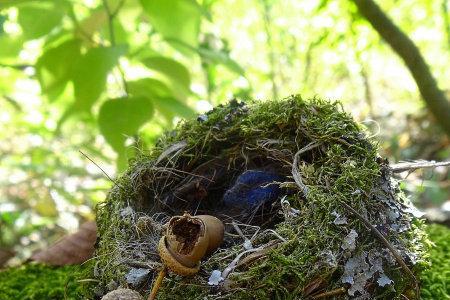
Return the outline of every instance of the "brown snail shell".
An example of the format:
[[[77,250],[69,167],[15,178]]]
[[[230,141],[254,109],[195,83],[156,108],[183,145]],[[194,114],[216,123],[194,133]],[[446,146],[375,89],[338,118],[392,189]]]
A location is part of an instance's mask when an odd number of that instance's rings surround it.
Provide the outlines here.
[[[182,216],[174,216],[169,221],[166,234],[161,239],[158,246],[158,250],[162,261],[169,269],[178,274],[186,276],[194,274],[198,272],[201,260],[204,256],[213,252],[219,247],[223,239],[224,231],[224,226],[222,222],[214,216],[206,215],[192,216],[186,213]]]

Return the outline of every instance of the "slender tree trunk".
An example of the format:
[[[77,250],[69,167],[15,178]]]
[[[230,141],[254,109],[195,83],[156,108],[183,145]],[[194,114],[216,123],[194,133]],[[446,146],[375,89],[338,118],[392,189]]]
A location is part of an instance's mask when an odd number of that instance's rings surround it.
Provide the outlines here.
[[[369,21],[372,26],[403,60],[411,73],[428,108],[448,135],[450,135],[450,103],[443,92],[438,86],[429,68],[417,47],[410,38],[397,27],[387,16],[373,0],[352,0],[356,5],[360,13]]]

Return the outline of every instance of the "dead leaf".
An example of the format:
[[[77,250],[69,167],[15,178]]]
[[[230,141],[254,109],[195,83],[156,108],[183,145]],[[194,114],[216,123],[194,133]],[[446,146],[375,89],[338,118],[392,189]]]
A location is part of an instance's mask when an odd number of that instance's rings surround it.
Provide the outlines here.
[[[97,229],[95,221],[91,221],[82,224],[77,232],[64,237],[48,248],[40,251],[32,255],[31,260],[51,265],[59,266],[77,264],[82,263],[92,257],[97,236]]]
[[[0,248],[0,268],[7,263],[10,258],[14,257],[15,254],[16,253],[11,250],[7,249],[4,249]]]

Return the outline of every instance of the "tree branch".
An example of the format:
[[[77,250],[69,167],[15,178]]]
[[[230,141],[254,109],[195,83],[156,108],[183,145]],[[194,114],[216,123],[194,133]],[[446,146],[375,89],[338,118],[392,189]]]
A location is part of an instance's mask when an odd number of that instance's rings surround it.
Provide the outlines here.
[[[438,122],[450,137],[450,103],[443,92],[438,86],[436,81],[418,48],[411,39],[396,26],[373,0],[350,0],[357,5],[359,11],[369,22],[372,26],[402,59],[411,73],[427,106]]]

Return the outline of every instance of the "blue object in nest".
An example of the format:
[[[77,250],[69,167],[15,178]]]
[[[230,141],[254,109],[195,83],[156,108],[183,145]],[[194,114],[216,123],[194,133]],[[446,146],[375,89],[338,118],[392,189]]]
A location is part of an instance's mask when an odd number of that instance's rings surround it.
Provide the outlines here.
[[[234,185],[226,191],[223,197],[223,203],[229,207],[240,207],[244,209],[250,209],[259,207],[263,205],[272,203],[280,197],[281,190],[278,184],[273,182],[277,181],[280,182],[284,180],[282,176],[265,171],[257,170],[248,170],[241,174],[237,179]]]

